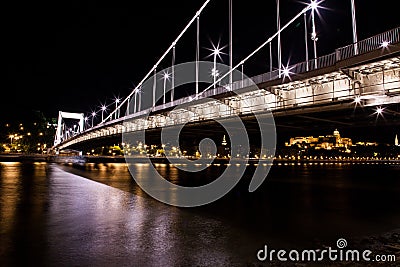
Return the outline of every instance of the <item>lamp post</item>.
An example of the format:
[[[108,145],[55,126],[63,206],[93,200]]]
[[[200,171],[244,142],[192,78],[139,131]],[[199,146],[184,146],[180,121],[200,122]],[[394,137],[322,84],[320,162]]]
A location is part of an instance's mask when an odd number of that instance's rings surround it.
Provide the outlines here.
[[[163,84],[163,102],[164,106],[166,102],[166,83],[168,79],[169,81],[170,75],[168,72],[165,72],[163,75],[163,81],[164,79]]]
[[[93,122],[95,115],[96,117],[96,112],[92,112],[91,116],[92,114],[92,121],[91,126],[93,129]]]
[[[213,55],[213,68],[212,72],[213,80],[213,85],[215,89],[216,87],[216,79],[218,75],[218,71],[216,65],[217,56],[220,56],[222,48],[219,48],[219,46],[215,47],[214,47],[212,55]]]
[[[216,48],[213,53],[213,71],[212,69],[213,80],[214,88],[216,88],[216,79],[217,75],[216,62],[217,55],[219,55],[219,50],[220,49]]]
[[[133,113],[135,114],[137,110],[137,105],[136,107],[137,99],[136,101],[137,97],[137,89],[135,89],[134,94],[134,109]]]
[[[104,113],[106,110],[106,106],[104,105],[103,104],[101,108],[102,114],[102,123],[104,119]]]
[[[213,81],[213,88],[216,88],[216,79],[219,74],[217,68],[216,64],[217,56],[222,60],[221,55],[223,53],[222,50],[227,46],[225,46],[221,48],[219,46],[219,42],[217,46],[216,46],[213,44],[212,43],[213,49],[207,49],[213,52],[208,56],[213,56],[213,67],[212,71]]]
[[[118,110],[118,105],[120,101],[119,97],[118,99],[117,97],[115,100],[116,109],[115,110],[115,119],[117,119],[119,108]]]

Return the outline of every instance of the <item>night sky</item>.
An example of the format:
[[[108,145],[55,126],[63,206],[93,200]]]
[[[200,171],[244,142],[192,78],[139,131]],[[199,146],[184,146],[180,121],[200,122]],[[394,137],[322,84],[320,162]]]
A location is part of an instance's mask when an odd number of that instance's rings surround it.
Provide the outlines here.
[[[3,120],[13,119],[17,116],[33,110],[39,110],[49,117],[56,117],[59,110],[73,112],[88,112],[99,109],[100,103],[111,103],[115,96],[125,97],[150,69],[188,22],[202,4],[200,0],[179,1],[178,0],[162,1],[7,1],[2,4],[3,29],[2,34],[3,51],[2,64],[5,68],[5,79],[2,79],[1,102],[1,116]],[[234,0],[234,63],[238,62],[276,31],[275,1]],[[316,20],[319,38],[318,45],[319,56],[333,52],[334,48],[346,45],[352,42],[350,0],[326,0],[320,5],[326,8],[320,10],[321,17]],[[356,1],[357,9],[357,23],[359,40],[399,26],[398,9],[393,6],[393,1],[383,0],[381,1]],[[222,46],[228,44],[228,0],[213,0],[206,8],[205,12],[201,17],[201,60],[213,60],[205,57],[211,52],[206,49],[211,47],[211,41],[217,43],[219,39]],[[283,62],[295,63],[305,60],[303,16],[282,34]],[[195,25],[177,46],[177,63],[195,60]],[[245,68],[245,73],[250,76],[266,72],[269,68],[268,49],[263,49]],[[284,24],[305,6],[298,1],[281,0],[281,23]],[[162,67],[169,67],[171,55]],[[228,57],[223,55],[223,63],[228,64]],[[274,49],[274,67],[276,67],[276,49]]]

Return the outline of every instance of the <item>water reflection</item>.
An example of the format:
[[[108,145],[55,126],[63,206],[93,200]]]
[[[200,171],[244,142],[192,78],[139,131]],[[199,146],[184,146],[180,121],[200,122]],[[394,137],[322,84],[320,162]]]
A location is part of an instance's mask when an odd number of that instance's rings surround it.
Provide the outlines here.
[[[0,163],[0,211],[1,225],[0,230],[1,236],[0,241],[1,255],[9,255],[1,260],[6,262],[5,266],[17,264],[21,264],[26,259],[33,259],[39,265],[44,262],[45,255],[45,251],[38,248],[46,247],[45,228],[46,213],[48,206],[47,190],[48,188],[46,173],[46,165],[39,163],[25,165],[20,163],[10,162],[8,163]]]
[[[107,186],[66,173],[56,168],[52,168],[50,196],[52,203],[49,213],[49,223],[52,227],[48,231],[48,236],[50,243],[59,245],[50,248],[51,261],[67,265],[84,252],[84,256],[79,258],[79,265],[106,266],[118,263],[137,266],[184,266],[192,264],[199,265],[211,265],[210,260],[230,262],[233,256],[224,237],[229,235],[230,228],[217,221],[202,218],[174,207],[167,206],[151,199],[133,195]],[[209,255],[211,243],[218,247],[218,252],[213,259],[204,256]],[[238,257],[231,262],[239,261]],[[68,258],[62,257],[68,254]]]
[[[330,243],[340,237],[351,238],[357,236],[377,234],[397,228],[400,220],[400,193],[399,166],[335,165],[274,165],[267,179],[255,193],[248,193],[247,189],[255,167],[249,166],[242,180],[230,193],[210,205],[194,208],[178,208],[162,204],[148,196],[136,185],[126,165],[121,163],[87,164],[80,166],[40,164],[0,163],[0,266],[22,265],[25,259],[34,265],[91,266],[243,266],[256,261],[255,252],[267,242],[271,247],[292,248],[299,246],[314,247],[317,241]],[[208,183],[224,171],[224,166],[211,166],[202,172],[187,174],[170,165],[160,164],[155,167],[173,183],[192,186]],[[150,168],[149,164],[136,164],[133,173],[138,179],[146,179]]]
[[[243,178],[233,190],[221,199],[207,206],[189,209],[189,212],[215,218],[249,233],[255,239],[261,236],[291,244],[305,245],[304,239],[311,243],[318,239],[330,240],[338,235],[359,236],[377,233],[398,227],[400,210],[397,204],[400,199],[400,194],[399,166],[339,164],[301,164],[273,165],[266,181],[255,193],[248,193],[248,185],[253,173],[255,166],[249,166]],[[220,175],[224,169],[218,166],[213,166],[199,173],[185,173],[170,165],[159,164],[155,166],[159,172],[174,183],[189,186],[195,186],[208,183]],[[129,176],[128,170],[115,176],[112,170],[117,167],[110,167],[108,180],[95,171],[85,173],[73,168],[68,170],[97,181],[108,184],[126,191],[139,195],[145,195]],[[149,165],[143,165],[137,164],[133,170],[136,178],[145,179],[149,174]],[[107,172],[101,175],[107,176]],[[172,194],[166,190],[166,194]]]

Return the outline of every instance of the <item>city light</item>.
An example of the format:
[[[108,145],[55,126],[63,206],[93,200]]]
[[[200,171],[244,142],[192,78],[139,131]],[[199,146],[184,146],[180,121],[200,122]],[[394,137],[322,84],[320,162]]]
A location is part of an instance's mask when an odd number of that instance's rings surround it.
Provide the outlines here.
[[[291,69],[294,67],[289,67],[289,63],[288,62],[287,66],[282,65],[280,71],[282,75],[283,73],[283,79],[285,79],[285,77],[289,78],[291,81],[291,79],[290,75],[294,73],[290,71],[292,70]]]
[[[390,42],[387,41],[383,41],[385,42],[382,42],[381,47],[383,48],[387,48],[389,46]]]
[[[166,71],[163,75],[163,79],[166,80],[168,80],[170,78],[170,74],[167,72]]]
[[[315,0],[313,0],[312,2],[311,0],[310,6],[312,10],[316,10],[318,7],[319,3]]]
[[[284,76],[285,77],[286,77],[290,78],[290,74],[291,74],[290,70],[288,66],[284,67],[286,66],[281,66],[283,67],[282,72]]]

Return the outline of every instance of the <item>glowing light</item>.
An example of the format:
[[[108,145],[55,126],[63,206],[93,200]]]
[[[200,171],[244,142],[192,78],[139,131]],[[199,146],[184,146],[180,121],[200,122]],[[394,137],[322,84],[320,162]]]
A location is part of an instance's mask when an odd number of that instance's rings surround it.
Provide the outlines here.
[[[361,102],[361,97],[357,96],[354,101],[356,104],[360,104]]]
[[[96,116],[96,112],[92,112],[93,113],[91,114],[94,118]]]
[[[106,106],[103,105],[101,108],[102,111],[105,111],[106,110]]]
[[[88,117],[85,117],[84,120],[87,121],[88,119]]]
[[[283,64],[280,70],[283,75],[283,78],[287,77],[288,78],[291,80],[291,79],[290,75],[294,73],[290,71],[293,67],[290,68],[289,65],[289,63],[287,66],[283,66]]]
[[[382,41],[381,47],[386,48],[389,46],[390,42],[386,41],[384,41],[383,43]]]
[[[286,67],[284,67],[282,73],[283,71],[283,73],[285,77],[289,77],[290,75],[290,70]]]
[[[116,98],[115,101],[117,104],[121,101],[120,100],[119,98]]]
[[[217,47],[217,48],[214,49],[213,54],[218,56],[221,52],[221,49]]]
[[[170,77],[170,75],[167,71],[165,74],[164,72],[163,78],[164,80],[168,80]]]
[[[381,115],[383,113],[384,109],[385,108],[379,107],[376,109],[376,113],[379,115]]]
[[[316,10],[318,7],[318,2],[314,0],[312,1],[311,1],[310,5],[311,9]]]
[[[213,47],[212,49],[208,48],[205,48],[208,50],[212,52],[208,57],[210,56],[214,56],[214,61],[217,56],[222,60],[221,55],[222,54],[227,54],[221,51],[225,48],[226,48],[227,45],[226,45],[222,47],[221,48],[219,42],[216,47],[212,42],[212,47]]]

